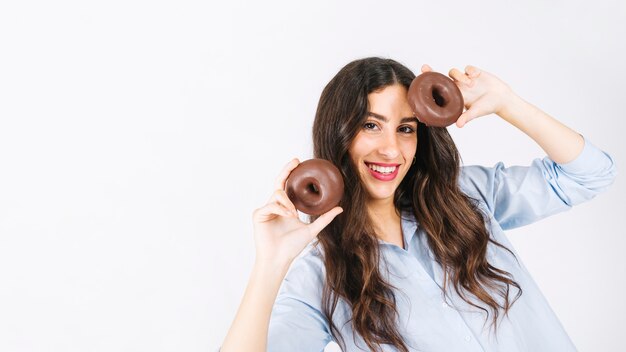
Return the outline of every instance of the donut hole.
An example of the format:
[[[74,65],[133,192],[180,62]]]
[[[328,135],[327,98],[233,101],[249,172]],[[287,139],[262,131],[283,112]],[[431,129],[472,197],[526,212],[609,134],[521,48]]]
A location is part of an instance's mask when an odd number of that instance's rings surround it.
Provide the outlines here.
[[[309,183],[306,187],[306,192],[314,194],[319,195],[319,189],[317,185],[313,183]]]
[[[447,103],[446,99],[444,97],[442,90],[438,87],[433,87],[432,92],[432,97],[437,106],[441,107],[445,107]]]

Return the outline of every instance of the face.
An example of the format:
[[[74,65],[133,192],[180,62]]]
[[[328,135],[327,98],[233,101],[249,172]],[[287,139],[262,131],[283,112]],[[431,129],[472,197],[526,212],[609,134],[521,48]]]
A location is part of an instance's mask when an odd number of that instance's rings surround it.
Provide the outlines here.
[[[352,162],[356,166],[362,182],[367,190],[370,201],[393,201],[394,193],[407,173],[412,164],[417,149],[417,131],[418,123],[407,101],[407,89],[398,83],[368,94],[369,109],[367,118],[351,145],[349,151]]]

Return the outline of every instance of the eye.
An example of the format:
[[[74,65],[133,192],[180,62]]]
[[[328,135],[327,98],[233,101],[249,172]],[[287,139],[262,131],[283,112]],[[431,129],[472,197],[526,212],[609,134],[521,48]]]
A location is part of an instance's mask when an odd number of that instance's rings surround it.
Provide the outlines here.
[[[377,128],[378,127],[375,123],[371,122],[366,122],[363,126],[364,129],[369,130],[373,130]]]
[[[415,132],[415,129],[413,127],[406,125],[408,126],[402,126],[398,129],[402,132],[405,133],[410,134]]]

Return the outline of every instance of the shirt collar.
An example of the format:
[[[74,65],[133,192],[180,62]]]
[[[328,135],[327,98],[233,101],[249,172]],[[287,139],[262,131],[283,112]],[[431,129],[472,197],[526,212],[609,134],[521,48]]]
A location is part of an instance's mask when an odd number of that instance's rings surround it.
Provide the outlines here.
[[[418,228],[417,222],[413,214],[410,210],[405,210],[401,212],[401,225],[403,236],[404,246],[404,250],[408,251],[411,242],[415,236],[417,232],[417,226]],[[396,246],[391,244],[380,239],[378,239],[379,244],[387,245],[392,246]]]
[[[411,242],[417,231],[417,222],[412,212],[408,210],[404,210],[401,214],[401,223],[403,234],[405,250],[406,248],[407,252]]]

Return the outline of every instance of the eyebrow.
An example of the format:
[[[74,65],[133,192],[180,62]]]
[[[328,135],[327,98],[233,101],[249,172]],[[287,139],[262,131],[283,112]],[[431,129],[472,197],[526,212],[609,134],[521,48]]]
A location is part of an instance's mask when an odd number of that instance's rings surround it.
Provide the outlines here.
[[[368,110],[367,115],[373,117],[386,123],[389,122],[389,119],[382,115],[369,111]],[[405,117],[401,119],[400,123],[413,122],[420,124],[419,123],[418,119],[414,116],[410,116],[412,117]]]

